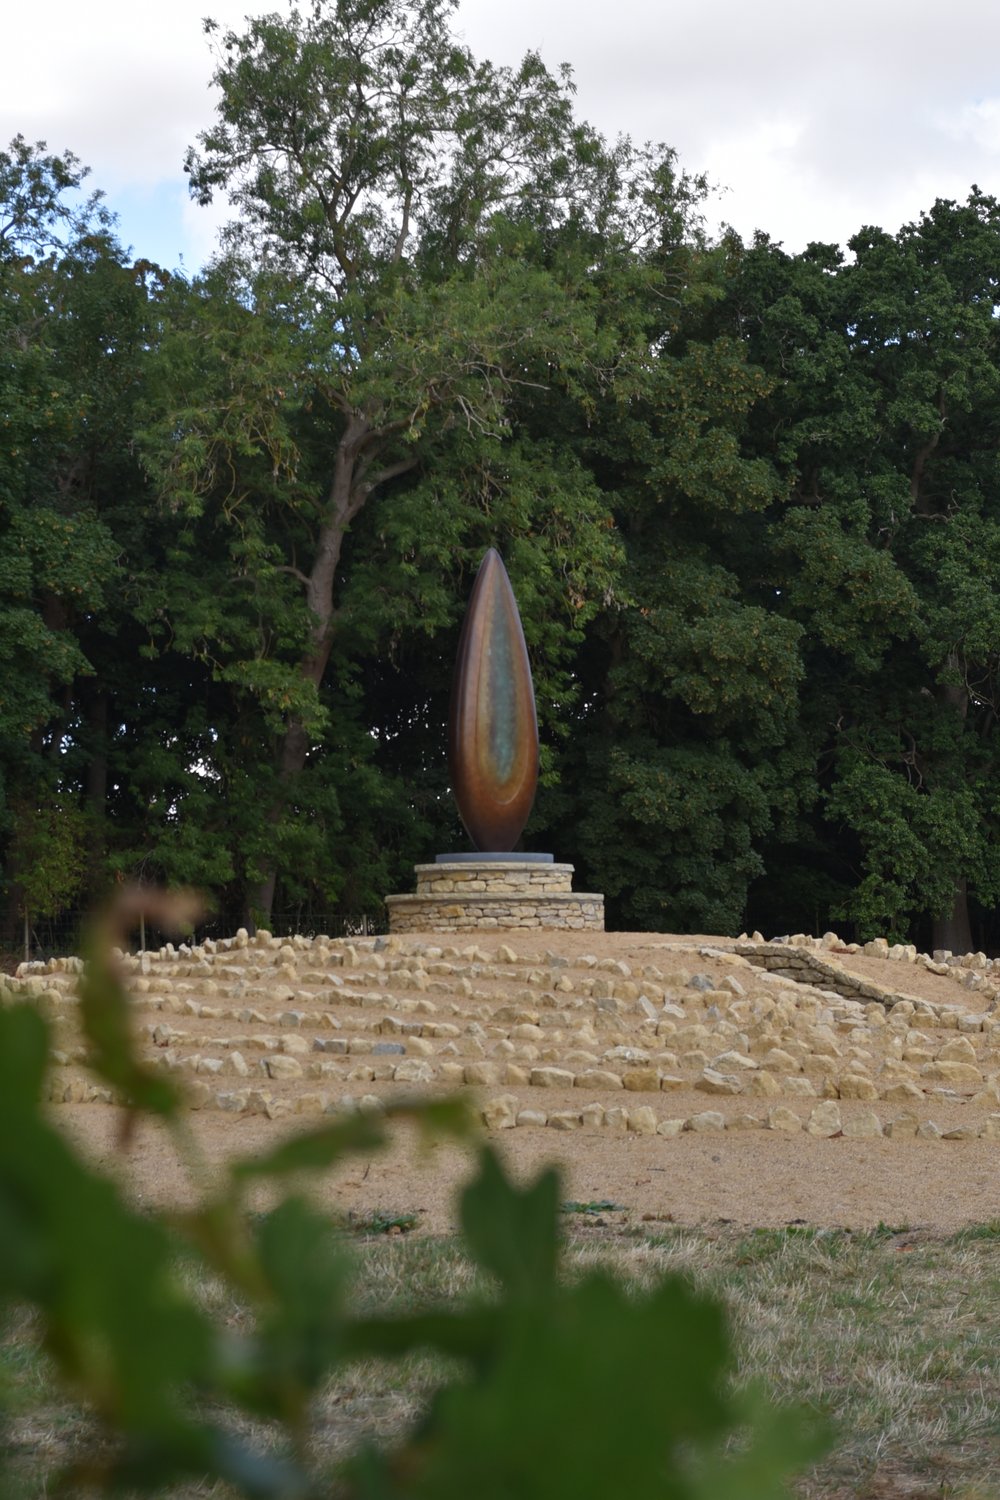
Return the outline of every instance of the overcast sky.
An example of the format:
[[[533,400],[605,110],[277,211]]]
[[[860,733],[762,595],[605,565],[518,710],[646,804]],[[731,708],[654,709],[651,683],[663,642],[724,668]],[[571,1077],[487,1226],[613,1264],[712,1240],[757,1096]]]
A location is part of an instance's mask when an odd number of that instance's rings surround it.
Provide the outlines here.
[[[461,0],[455,27],[476,54],[509,63],[534,48],[551,68],[568,61],[575,73],[579,113],[610,137],[621,132],[671,144],[690,171],[705,171],[723,191],[709,211],[712,223],[728,222],[746,237],[761,227],[793,252],[812,240],[844,241],[865,223],[894,231],[940,197],[963,199],[973,183],[1000,197],[1000,9],[995,0],[953,0],[944,8],[900,0],[755,0],[617,0],[613,6],[567,0]],[[186,201],[183,152],[212,118],[212,58],[200,24],[203,14],[238,27],[246,13],[287,12],[286,0],[173,0],[169,6],[142,0],[51,0],[43,7],[7,7],[0,58],[0,149],[18,132],[81,156],[121,219],[121,235],[138,255],[194,270],[212,250],[215,216]]]

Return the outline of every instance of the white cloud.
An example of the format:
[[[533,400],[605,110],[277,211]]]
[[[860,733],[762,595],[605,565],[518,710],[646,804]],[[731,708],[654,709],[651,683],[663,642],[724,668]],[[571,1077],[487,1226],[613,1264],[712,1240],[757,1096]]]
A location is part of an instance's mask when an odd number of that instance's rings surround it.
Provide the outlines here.
[[[940,123],[945,132],[959,142],[970,142],[981,151],[996,156],[1000,162],[1000,98],[988,98],[962,107],[956,112],[939,116]]]

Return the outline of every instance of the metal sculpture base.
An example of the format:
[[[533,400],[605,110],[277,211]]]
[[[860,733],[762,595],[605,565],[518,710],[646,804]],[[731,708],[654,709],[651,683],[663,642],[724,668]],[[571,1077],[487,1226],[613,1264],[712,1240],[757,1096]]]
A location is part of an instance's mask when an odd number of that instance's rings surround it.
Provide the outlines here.
[[[604,895],[572,892],[573,865],[555,863],[551,857],[492,856],[440,858],[436,863],[416,866],[417,888],[415,895],[395,895],[386,898],[390,933],[445,932],[510,929],[573,930],[604,931]]]
[[[554,856],[549,853],[491,852],[475,851],[472,852],[439,854],[435,856],[435,864],[496,863],[553,864]]]

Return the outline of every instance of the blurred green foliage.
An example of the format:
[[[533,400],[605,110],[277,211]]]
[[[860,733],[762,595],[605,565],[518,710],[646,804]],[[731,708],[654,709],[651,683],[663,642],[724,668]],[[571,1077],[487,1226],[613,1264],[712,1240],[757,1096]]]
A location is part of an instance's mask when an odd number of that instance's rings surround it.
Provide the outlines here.
[[[252,1500],[334,1494],[358,1500],[553,1497],[602,1500],[610,1493],[705,1500],[780,1496],[785,1476],[821,1451],[821,1438],[799,1415],[774,1409],[760,1392],[731,1389],[730,1344],[723,1309],[675,1276],[633,1297],[598,1270],[569,1286],[560,1278],[559,1177],[552,1169],[522,1188],[509,1180],[493,1150],[480,1148],[478,1173],[461,1195],[460,1212],[465,1245],[494,1291],[443,1311],[362,1317],[352,1308],[350,1239],[309,1201],[308,1180],[353,1153],[376,1151],[402,1115],[428,1133],[470,1138],[470,1118],[463,1102],[447,1100],[331,1119],[213,1177],[195,1166],[202,1185],[195,1206],[181,1214],[136,1211],[113,1181],[82,1161],[43,1110],[48,1028],[36,1010],[6,994],[0,1009],[0,1310],[24,1305],[35,1311],[33,1327],[65,1390],[94,1413],[95,1423],[63,1471],[39,1478],[48,1491],[151,1492],[186,1478],[223,1480]],[[416,1350],[439,1351],[452,1369],[413,1428],[383,1447],[365,1446],[332,1473],[318,1472],[310,1450],[312,1404],[331,1374],[357,1358],[403,1359]],[[132,1055],[119,980],[98,954],[84,979],[85,1024],[98,1073],[130,1097],[132,1112],[153,1111],[173,1130],[179,1152],[192,1160],[179,1095],[155,1087]],[[194,1265],[250,1311],[239,1332],[220,1326],[195,1293]],[[263,1214],[249,1214],[245,1192],[263,1181],[276,1192],[276,1204]],[[278,1439],[266,1445],[247,1437],[247,1417],[266,1419]]]

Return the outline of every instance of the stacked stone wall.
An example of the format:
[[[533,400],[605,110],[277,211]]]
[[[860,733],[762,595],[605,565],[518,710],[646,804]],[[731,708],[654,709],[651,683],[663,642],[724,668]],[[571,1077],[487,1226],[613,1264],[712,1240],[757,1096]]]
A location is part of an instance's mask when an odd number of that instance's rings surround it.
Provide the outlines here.
[[[469,932],[478,929],[604,930],[603,895],[572,892],[573,865],[510,861],[439,863],[416,866],[417,894],[387,897],[390,931],[395,934],[426,932]]]
[[[842,996],[828,984],[806,983],[782,944],[785,974],[727,950],[649,940],[633,962],[551,947],[522,953],[509,946],[451,945],[398,937],[344,943],[326,938],[282,940],[241,932],[233,940],[122,957],[142,1053],[180,1083],[192,1108],[278,1117],[382,1108],[395,1097],[460,1089],[470,1092],[487,1126],[677,1136],[684,1132],[768,1130],[818,1136],[917,1138],[926,1142],[1000,1138],[1000,1019],[979,1009],[897,996]],[[33,997],[54,1028],[49,1096],[53,1103],[123,1103],[82,1069],[86,1054],[78,1013],[76,960],[24,967],[12,984],[16,992]]]

